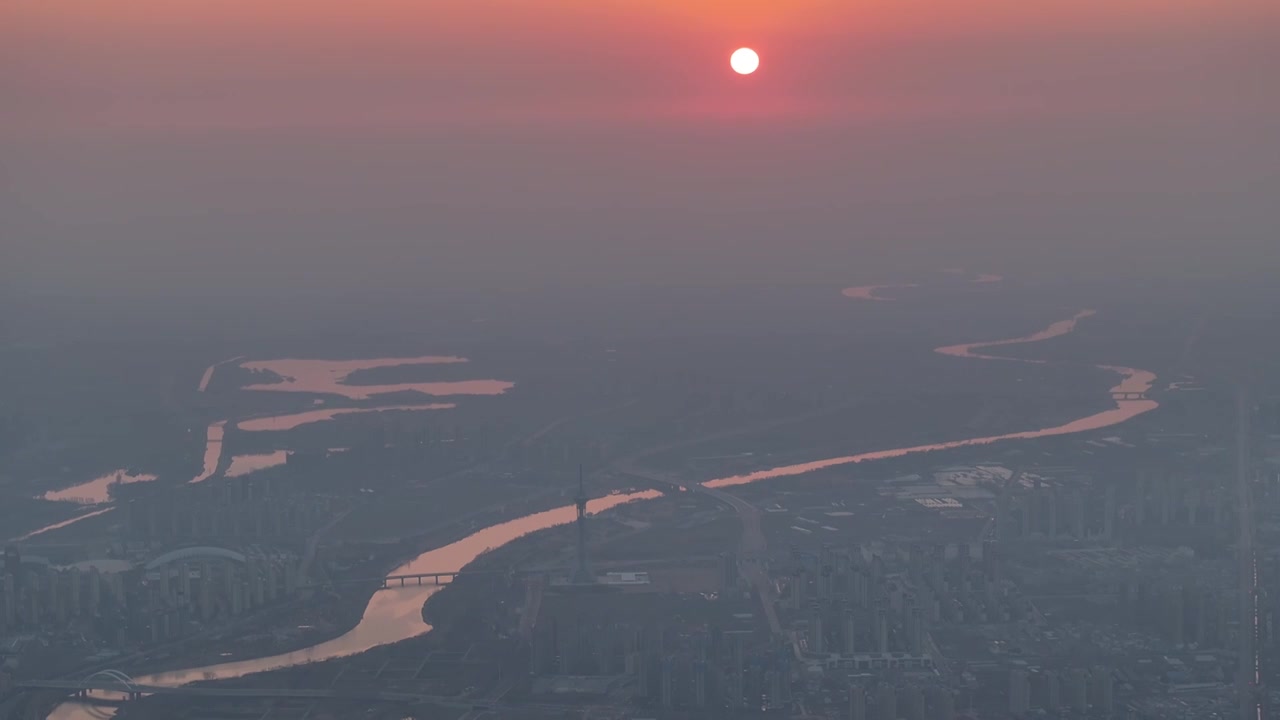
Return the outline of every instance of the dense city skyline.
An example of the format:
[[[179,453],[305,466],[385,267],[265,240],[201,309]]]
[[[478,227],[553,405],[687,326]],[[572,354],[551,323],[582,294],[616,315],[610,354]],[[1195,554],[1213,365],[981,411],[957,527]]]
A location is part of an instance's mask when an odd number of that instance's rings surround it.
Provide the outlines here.
[[[1280,268],[1275,203],[1280,194],[1280,4],[1272,0],[367,0],[17,0],[0,14],[0,720],[155,720],[229,716],[276,720],[1038,720],[1266,720],[1280,708]]]

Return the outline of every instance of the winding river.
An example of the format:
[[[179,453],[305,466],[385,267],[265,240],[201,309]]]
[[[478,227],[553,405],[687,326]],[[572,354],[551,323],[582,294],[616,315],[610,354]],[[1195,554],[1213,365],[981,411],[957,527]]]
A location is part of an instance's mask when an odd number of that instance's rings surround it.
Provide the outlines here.
[[[174,686],[200,680],[223,679],[351,655],[379,646],[422,635],[432,628],[422,620],[421,611],[424,601],[440,589],[436,586],[415,586],[375,592],[357,626],[342,636],[305,649],[281,655],[156,674],[136,679],[142,684]],[[719,488],[802,474],[847,464],[1022,439],[1051,437],[1096,430],[1118,424],[1156,408],[1159,404],[1151,399],[1115,400],[1117,406],[1061,425],[993,436],[970,438],[878,451],[783,466],[707,481],[706,487]],[[459,570],[484,552],[536,531],[573,521],[574,507],[563,506],[487,527],[449,545],[426,552],[392,571],[392,575],[431,571]],[[934,352],[958,358],[1033,363],[1047,362],[990,355],[980,351],[990,348],[1041,341],[1071,333],[1079,322],[1095,314],[1088,309],[1027,336],[1017,338],[941,347]],[[1118,374],[1121,380],[1111,392],[1143,393],[1150,389],[1156,375],[1146,371],[1100,364],[1096,367]],[[49,720],[81,720],[104,717],[103,709],[67,702],[55,709]],[[626,503],[660,496],[654,491],[607,496],[590,502],[589,511],[598,512]]]
[[[374,593],[357,625],[341,636],[305,649],[279,655],[143,676],[134,679],[139,684],[157,686],[176,686],[196,681],[230,679],[254,673],[353,655],[380,646],[419,636],[432,629],[422,618],[423,603],[444,586],[423,585],[396,587]],[[391,571],[389,575],[458,571],[484,553],[535,531],[569,523],[575,519],[576,507],[568,505],[527,515],[482,529],[453,543],[424,553]],[[85,720],[110,717],[114,709],[66,701],[55,709],[48,720]],[[630,502],[658,497],[662,494],[653,490],[610,495],[589,501],[588,512],[598,513]]]
[[[998,435],[963,439],[862,453],[784,466],[704,482],[707,487],[720,488],[812,472],[843,465],[902,457],[908,455],[990,444],[1009,440],[1043,438],[1096,430],[1121,423],[1158,407],[1158,402],[1149,399],[1115,400],[1116,407],[1055,426]],[[1036,333],[1018,338],[941,347],[934,351],[952,357],[1044,364],[1046,360],[1013,358],[976,352],[981,349],[1046,340],[1073,332],[1079,321],[1096,314],[1091,310],[1084,310],[1070,318],[1056,322]],[[1121,382],[1110,389],[1112,393],[1146,393],[1157,377],[1148,371],[1109,365],[1095,365],[1101,369],[1121,375]]]

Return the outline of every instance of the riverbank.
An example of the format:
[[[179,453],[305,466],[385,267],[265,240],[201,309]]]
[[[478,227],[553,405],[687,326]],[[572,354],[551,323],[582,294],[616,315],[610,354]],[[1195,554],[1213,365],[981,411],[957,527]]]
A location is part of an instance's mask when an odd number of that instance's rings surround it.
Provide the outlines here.
[[[359,623],[376,592],[385,592],[371,586],[348,585],[340,592],[321,590],[313,599],[267,610],[260,621],[241,628],[224,642],[162,662],[140,663],[124,670],[130,675],[159,674],[180,671],[193,665],[247,661],[257,658],[290,653],[334,640],[352,631]],[[518,506],[507,503],[487,507],[426,529],[420,533],[386,545],[352,546],[351,552],[367,547],[377,554],[364,562],[348,567],[337,580],[382,577],[422,554],[450,545],[474,533],[476,528],[495,525],[554,507],[562,503],[557,492],[534,495],[529,501]],[[322,606],[314,606],[317,597],[324,598]],[[263,636],[260,642],[252,642],[255,633]],[[300,631],[280,634],[291,629]]]
[[[372,594],[359,622],[347,633],[304,650],[239,662],[226,662],[210,666],[157,674],[137,679],[145,684],[178,685],[201,680],[230,679],[274,669],[301,666],[362,653],[375,648],[392,646],[427,634],[432,628],[424,619],[425,606],[439,586],[414,586]],[[848,463],[894,458],[920,453],[989,444],[1007,440],[1057,436],[1087,431],[1118,424],[1156,407],[1155,400],[1119,400],[1114,409],[1046,428],[926,445],[911,446],[808,462],[722,478],[705,484],[711,489],[800,474]],[[574,507],[563,503],[557,507],[488,526],[447,545],[423,553],[392,571],[396,573],[447,572],[459,570],[488,552],[534,531],[573,521]],[[938,348],[935,352],[986,361],[1007,359],[971,353],[976,349],[1019,342],[1034,342],[1071,331],[1078,317],[1051,325],[1047,330],[1017,339]],[[588,511],[599,512],[627,501],[657,497],[657,492],[607,496],[589,502]],[[1125,380],[1138,377],[1138,371],[1100,366],[1125,376]],[[473,528],[482,526],[480,518],[470,523]]]
[[[169,645],[156,655],[113,666],[140,681],[169,684],[160,679],[175,676],[195,681],[205,678],[206,672],[191,669],[206,664],[218,667],[230,665],[252,665],[257,661],[265,661],[259,672],[284,669],[282,665],[272,665],[269,659],[293,655],[315,647],[337,642],[357,629],[378,592],[406,595],[409,588],[379,591],[372,587],[348,586],[344,592],[330,595],[331,600],[324,607],[307,606],[316,599],[300,600],[272,608],[217,631],[215,641],[197,648],[180,643]],[[371,547],[376,555],[343,571],[343,578],[381,577],[434,550],[449,547],[475,534],[476,528],[498,526],[563,505],[559,491],[548,491],[532,495],[518,507],[510,503],[494,504],[437,524],[399,542]],[[62,698],[50,698],[42,702],[47,714],[65,702]],[[443,586],[415,586],[412,590],[433,592]],[[97,716],[66,714],[50,717],[89,718]],[[279,633],[283,629],[297,629],[310,624],[299,632]],[[420,618],[422,601],[413,607]],[[327,619],[322,623],[313,619],[321,616]],[[318,657],[313,662],[319,662],[330,658]],[[360,650],[333,656],[342,657]]]

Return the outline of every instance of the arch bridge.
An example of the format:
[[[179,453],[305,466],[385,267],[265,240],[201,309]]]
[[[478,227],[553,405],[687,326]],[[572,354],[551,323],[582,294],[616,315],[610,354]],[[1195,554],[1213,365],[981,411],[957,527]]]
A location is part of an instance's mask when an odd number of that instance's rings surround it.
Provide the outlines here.
[[[225,548],[210,546],[194,546],[170,551],[154,558],[145,564],[145,570],[154,570],[172,563],[193,559],[215,558],[228,560],[242,564],[246,562],[246,555]]]
[[[82,682],[86,684],[92,683],[96,681],[104,681],[108,683],[114,683],[127,690],[132,690],[139,686],[130,676],[119,670],[111,669],[106,669],[97,671],[85,677]]]

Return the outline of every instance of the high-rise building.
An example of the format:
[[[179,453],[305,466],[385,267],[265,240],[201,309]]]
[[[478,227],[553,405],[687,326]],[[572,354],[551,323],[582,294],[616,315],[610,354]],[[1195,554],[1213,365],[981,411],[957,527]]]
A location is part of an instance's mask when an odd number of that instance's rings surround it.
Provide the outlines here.
[[[1063,688],[1065,692],[1067,705],[1075,712],[1086,712],[1088,708],[1088,675],[1083,669],[1072,669],[1067,672],[1063,680]]]
[[[856,684],[849,687],[849,716],[850,720],[867,720],[866,693],[865,689],[862,685]]]
[[[47,595],[47,608],[52,611],[53,616],[58,624],[63,624],[66,620],[66,606],[63,595],[59,590],[59,585],[62,578],[58,574],[54,574],[46,578]]]
[[[945,688],[935,688],[932,694],[931,703],[932,708],[931,713],[932,720],[955,720],[956,713],[955,708],[955,701],[951,691]]]
[[[1035,529],[1034,518],[1035,509],[1034,504],[1035,494],[1028,493],[1023,496],[1021,507],[1022,512],[1021,516],[1020,535],[1025,538],[1030,536]]]
[[[1030,709],[1030,685],[1028,671],[1018,668],[1010,671],[1009,704],[1009,712],[1016,717],[1027,713]]]
[[[923,608],[913,607],[909,612],[907,620],[908,651],[914,655],[918,655],[923,654],[925,630],[925,613]]]
[[[843,644],[843,654],[847,656],[853,656],[856,652],[856,626],[855,613],[851,610],[846,610],[843,617],[843,626],[841,636]]]
[[[865,608],[869,606],[870,593],[867,573],[860,568],[855,568],[852,573],[852,593],[854,605],[859,608]]]
[[[917,686],[911,686],[904,689],[902,693],[902,698],[900,716],[908,720],[926,720],[925,715],[925,701],[923,690]]]
[[[582,466],[579,465],[578,477],[579,481],[578,493],[575,498],[577,541],[577,565],[573,575],[573,583],[578,584],[592,584],[595,580],[594,576],[590,569],[587,554],[586,516],[588,499],[586,493]]]
[[[1007,542],[1013,537],[1012,526],[1012,515],[1010,505],[1010,493],[1006,491],[1001,493],[997,500],[997,506],[995,528],[995,533],[997,541]]]
[[[922,577],[924,569],[924,547],[919,543],[913,543],[908,546],[907,568],[909,576],[915,581]]]
[[[738,567],[736,554],[731,552],[726,552],[720,554],[720,591],[722,597],[726,597],[735,591],[738,581]]]
[[[1082,492],[1077,489],[1070,492],[1072,517],[1072,530],[1075,537],[1082,539],[1086,539],[1088,535],[1086,527],[1086,503]]]
[[[893,685],[889,683],[881,683],[877,689],[876,709],[877,720],[898,720],[897,705],[897,696],[896,691]]]
[[[820,654],[825,653],[825,631],[821,611],[815,609],[810,615],[809,626],[809,635],[810,649],[814,652]]]
[[[1103,531],[1105,539],[1110,540],[1114,538],[1114,527],[1116,511],[1116,492],[1114,486],[1108,486],[1105,491],[1104,510],[1104,527]]]
[[[800,570],[793,577],[791,585],[791,607],[794,611],[803,609],[805,602],[805,589],[807,582],[807,576],[804,570]]]
[[[887,613],[884,607],[882,606],[876,608],[874,615],[874,623],[873,630],[876,648],[876,652],[884,653],[889,651],[888,642],[888,624]]]
[[[660,674],[660,693],[659,695],[661,706],[665,708],[671,708],[674,703],[674,661],[672,656],[666,656],[661,659]]]
[[[97,567],[91,567],[88,576],[88,610],[90,615],[97,616],[100,612],[102,598],[101,585],[101,573]]]
[[[19,549],[15,546],[10,545],[5,547],[4,552],[4,565],[3,572],[7,575],[14,577],[15,584],[19,587],[21,586],[21,559]]]
[[[647,698],[651,696],[652,661],[655,660],[640,647],[635,654],[637,655],[636,680],[637,696],[643,698]]]
[[[1135,521],[1138,526],[1144,525],[1146,516],[1146,491],[1148,472],[1144,470],[1139,470],[1136,478],[1135,485],[1134,503],[1135,509]]]
[[[821,600],[827,600],[831,598],[833,593],[834,561],[834,553],[829,546],[825,545],[820,549],[816,580],[817,597]]]
[[[1061,500],[1058,488],[1056,486],[1049,489],[1049,495],[1047,503],[1048,509],[1048,527],[1047,534],[1052,539],[1057,537],[1058,531],[1058,521],[1059,507]]]
[[[1165,594],[1167,604],[1166,615],[1166,636],[1173,645],[1178,646],[1184,645],[1185,641],[1184,629],[1185,625],[1184,595],[1182,587],[1177,587]]]
[[[983,542],[982,553],[982,561],[984,574],[989,579],[995,581],[999,581],[1001,574],[1000,569],[999,552],[995,542],[989,540]]]
[[[731,675],[728,684],[729,703],[731,707],[743,707],[745,703],[746,657],[746,641],[750,632],[736,631],[725,634],[730,641],[731,657],[729,671]]]
[[[1161,525],[1169,525],[1172,518],[1170,499],[1174,493],[1172,478],[1158,477],[1156,481],[1154,497],[1160,514],[1160,521]]]
[[[1058,673],[1054,671],[1048,671],[1045,675],[1046,694],[1045,697],[1045,709],[1052,711],[1056,711],[1061,708],[1062,704],[1061,695],[1061,682]]]
[[[787,703],[783,701],[784,691],[784,673],[776,669],[771,669],[765,672],[765,683],[767,687],[767,697],[768,701],[767,706],[773,708],[786,707]]]
[[[1097,666],[1092,671],[1090,678],[1091,691],[1090,696],[1095,710],[1108,715],[1114,711],[1114,676],[1110,669],[1104,666]]]
[[[19,602],[16,589],[15,579],[12,574],[5,574],[3,580],[3,595],[0,599],[0,628],[11,628],[16,626]]]
[[[28,601],[26,611],[25,621],[30,625],[34,625],[39,623],[41,619],[41,610],[42,606],[37,587],[33,587],[31,592],[26,593]]]

